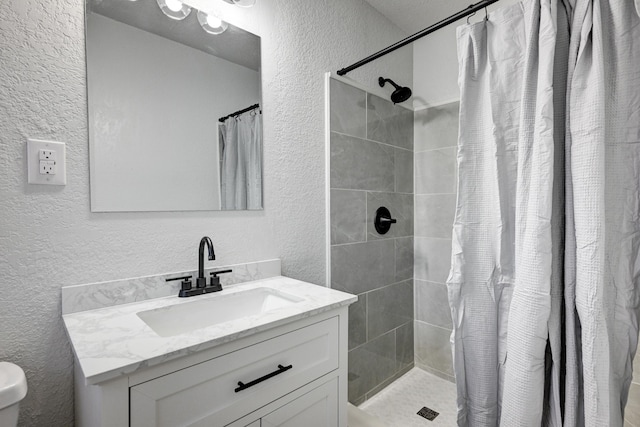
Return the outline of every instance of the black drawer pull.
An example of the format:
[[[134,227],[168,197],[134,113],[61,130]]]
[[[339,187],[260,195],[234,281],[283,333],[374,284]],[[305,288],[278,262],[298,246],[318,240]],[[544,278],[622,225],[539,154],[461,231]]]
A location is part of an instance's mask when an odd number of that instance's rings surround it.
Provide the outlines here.
[[[259,383],[292,369],[292,365],[287,366],[283,366],[279,364],[278,366],[278,370],[272,372],[264,376],[254,380],[246,384],[240,381],[238,382],[238,386],[235,390],[236,393],[251,387]]]

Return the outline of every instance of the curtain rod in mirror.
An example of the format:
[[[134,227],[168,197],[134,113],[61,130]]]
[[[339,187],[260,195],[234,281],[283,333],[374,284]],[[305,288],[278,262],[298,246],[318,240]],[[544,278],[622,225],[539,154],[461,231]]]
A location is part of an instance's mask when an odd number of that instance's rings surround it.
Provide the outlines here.
[[[220,118],[219,122],[223,123],[226,119],[237,116],[241,114],[255,109],[260,107],[260,104],[255,104],[251,106],[235,112],[228,115]]]

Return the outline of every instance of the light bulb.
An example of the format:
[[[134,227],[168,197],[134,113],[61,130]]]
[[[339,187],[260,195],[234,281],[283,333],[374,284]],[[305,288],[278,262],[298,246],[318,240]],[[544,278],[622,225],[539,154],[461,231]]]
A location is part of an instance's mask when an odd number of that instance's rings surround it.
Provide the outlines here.
[[[214,15],[208,13],[206,21],[209,26],[213,28],[217,28],[221,27],[222,23],[222,20]]]
[[[197,19],[204,31],[215,35],[223,33],[227,29],[228,25],[227,23],[223,21],[218,17],[212,14],[208,14],[202,11],[198,11],[197,15]]]
[[[180,11],[182,8],[183,4],[181,1],[177,0],[166,0],[166,5],[171,11],[176,12]]]
[[[254,6],[256,0],[232,0],[235,5],[246,8]]]
[[[158,5],[161,9],[164,14],[172,19],[181,20],[187,17],[191,11],[191,8],[179,0],[157,0]]]

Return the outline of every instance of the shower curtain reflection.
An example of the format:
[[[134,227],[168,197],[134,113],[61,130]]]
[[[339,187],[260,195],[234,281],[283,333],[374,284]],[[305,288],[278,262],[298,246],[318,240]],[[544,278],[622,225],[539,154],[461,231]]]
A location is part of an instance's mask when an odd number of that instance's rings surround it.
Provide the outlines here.
[[[229,117],[219,127],[219,134],[221,166],[221,205],[223,210],[241,210],[246,209],[251,210],[262,209],[262,114],[258,109],[233,117]]]

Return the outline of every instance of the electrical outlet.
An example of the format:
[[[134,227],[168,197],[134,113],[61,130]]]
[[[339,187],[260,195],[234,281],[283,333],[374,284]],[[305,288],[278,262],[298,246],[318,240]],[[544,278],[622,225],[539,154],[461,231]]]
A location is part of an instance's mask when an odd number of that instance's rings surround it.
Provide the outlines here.
[[[39,150],[39,160],[41,161],[56,160],[56,156],[55,153],[57,153],[53,150],[40,149],[42,150]]]
[[[55,175],[56,173],[56,163],[55,161],[47,160],[41,160],[40,163],[40,171],[39,173],[43,175]]]
[[[59,142],[31,139],[27,139],[27,161],[28,183],[31,184],[56,185],[66,185],[66,162],[65,143]]]

